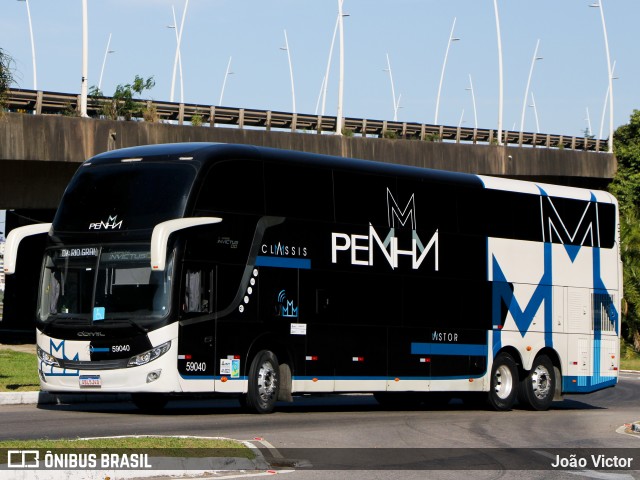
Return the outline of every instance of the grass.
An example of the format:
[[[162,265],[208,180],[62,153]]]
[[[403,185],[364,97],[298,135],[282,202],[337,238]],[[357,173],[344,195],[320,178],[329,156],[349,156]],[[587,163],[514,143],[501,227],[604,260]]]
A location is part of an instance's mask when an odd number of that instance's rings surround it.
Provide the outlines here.
[[[39,390],[39,380],[37,370],[37,360],[35,354],[20,352],[9,350],[0,350],[0,392],[8,392],[35,391]]]
[[[640,353],[636,352],[631,345],[627,343],[623,340],[621,340],[620,347],[620,369],[625,370],[640,370]]]

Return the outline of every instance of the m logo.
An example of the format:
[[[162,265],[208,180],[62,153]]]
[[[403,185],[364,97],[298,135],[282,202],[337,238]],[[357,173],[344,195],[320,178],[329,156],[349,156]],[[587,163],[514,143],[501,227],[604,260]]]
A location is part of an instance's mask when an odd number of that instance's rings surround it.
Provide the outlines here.
[[[572,262],[575,260],[582,246],[600,248],[600,242],[598,212],[598,205],[595,201],[587,202],[569,201],[565,199],[553,199],[547,196],[540,196],[542,223],[542,236],[543,242],[563,244]]]
[[[416,219],[415,196],[413,193],[404,208],[405,209],[401,209],[389,189],[387,187],[387,199],[388,221],[389,227],[394,228],[396,227],[396,221],[400,224],[397,226],[406,226],[410,222],[411,230],[416,230]]]

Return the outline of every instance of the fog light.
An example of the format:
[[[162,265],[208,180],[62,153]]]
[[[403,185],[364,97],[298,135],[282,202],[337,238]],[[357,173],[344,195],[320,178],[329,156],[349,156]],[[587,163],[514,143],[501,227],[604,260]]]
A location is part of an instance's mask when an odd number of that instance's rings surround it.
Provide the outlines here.
[[[153,382],[159,379],[162,371],[161,369],[153,371],[149,373],[148,373],[146,382],[149,383]]]

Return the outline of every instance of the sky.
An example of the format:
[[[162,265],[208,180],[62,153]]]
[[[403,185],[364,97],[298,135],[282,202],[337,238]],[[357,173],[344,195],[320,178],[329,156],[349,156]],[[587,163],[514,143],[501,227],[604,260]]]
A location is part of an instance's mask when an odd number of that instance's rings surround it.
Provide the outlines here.
[[[344,76],[344,116],[392,121],[395,112],[387,61],[388,54],[400,121],[434,123],[440,78],[454,18],[455,28],[446,63],[439,105],[438,124],[475,126],[473,91],[478,128],[498,127],[499,79],[496,23],[493,0],[344,0],[345,71]],[[337,16],[337,0],[189,0],[181,43],[185,103],[218,105],[224,83],[224,106],[283,111],[293,111],[288,52],[291,57],[297,113],[320,113],[318,102]],[[525,112],[524,130],[567,135],[583,135],[590,122],[593,134],[599,137],[609,79],[600,8],[589,8],[593,0],[498,0],[503,56],[504,101],[503,128],[520,131],[523,104]],[[170,100],[176,43],[172,6],[180,26],[185,0],[88,0],[89,48],[89,86],[98,85],[110,33],[111,39],[101,86],[106,95],[112,94],[118,84],[131,83],[136,75],[154,78],[156,85],[142,97],[164,101]],[[79,93],[81,80],[82,10],[80,0],[29,0],[34,36],[38,90]],[[640,0],[602,0],[612,62],[616,61],[614,87],[614,127],[627,123],[634,108],[639,108],[640,52],[632,39],[640,16]],[[26,2],[13,0],[0,0],[0,47],[15,59],[17,87],[33,89],[32,57]],[[338,84],[338,44],[336,40],[328,83],[325,115],[336,115]],[[180,79],[177,75],[174,100],[181,100]],[[530,95],[523,100],[532,63]],[[607,112],[602,137],[609,137]],[[540,60],[532,62],[538,39]],[[230,57],[232,75],[225,75]],[[289,51],[284,50],[286,29]]]

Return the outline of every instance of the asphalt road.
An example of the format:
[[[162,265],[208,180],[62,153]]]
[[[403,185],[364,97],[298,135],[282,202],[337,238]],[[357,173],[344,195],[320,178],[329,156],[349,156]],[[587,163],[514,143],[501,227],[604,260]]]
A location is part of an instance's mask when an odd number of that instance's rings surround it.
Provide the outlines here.
[[[234,400],[173,401],[160,415],[142,414],[131,403],[42,406],[28,405],[4,406],[0,409],[0,439],[70,438],[121,435],[180,435],[219,436],[252,441],[259,446],[272,445],[277,450],[265,450],[267,456],[295,458],[298,466],[311,464],[320,470],[309,471],[304,467],[286,475],[286,479],[357,478],[459,478],[471,474],[478,479],[489,478],[603,478],[607,479],[640,478],[640,436],[620,433],[624,424],[640,421],[640,374],[623,374],[617,387],[582,396],[570,395],[561,402],[555,402],[548,412],[534,412],[516,408],[510,412],[496,412],[455,400],[444,408],[390,409],[381,407],[370,395],[300,397],[292,404],[281,404],[275,414],[263,415],[245,413]],[[635,471],[597,471],[587,468],[564,472],[544,470],[514,471],[514,467],[529,470],[529,457],[546,456],[551,463],[556,453],[586,455],[588,448],[604,449],[606,455],[633,454]],[[424,464],[414,459],[423,459],[434,451],[437,458],[428,460],[444,469],[423,471]],[[334,469],[359,469],[343,471],[336,477]],[[458,471],[469,468],[478,468],[472,472]],[[453,451],[424,449],[466,449]],[[361,470],[372,468],[365,476]]]

